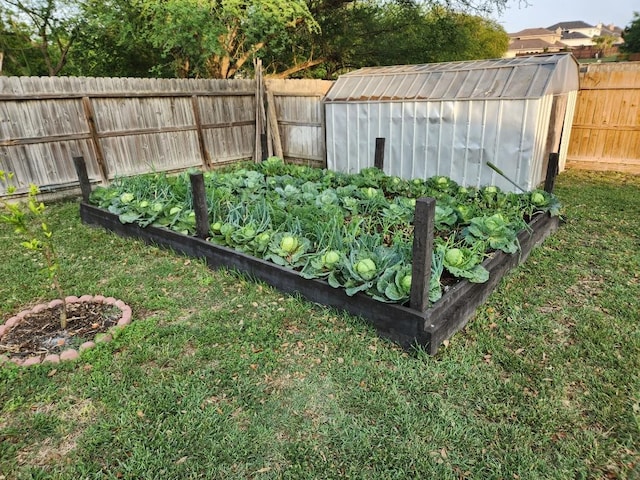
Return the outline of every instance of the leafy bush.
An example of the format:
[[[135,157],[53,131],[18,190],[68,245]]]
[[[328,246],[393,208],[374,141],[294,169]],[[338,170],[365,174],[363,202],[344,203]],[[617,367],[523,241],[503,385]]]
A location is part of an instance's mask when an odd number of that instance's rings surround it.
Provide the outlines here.
[[[64,292],[61,285],[58,273],[60,265],[58,259],[55,246],[53,233],[45,220],[46,205],[36,198],[40,191],[36,185],[31,184],[28,191],[26,203],[22,202],[4,200],[0,198],[0,221],[13,226],[16,237],[22,240],[20,244],[29,250],[40,253],[44,258],[46,266],[44,270],[63,303],[63,307],[60,313],[60,327],[65,330],[67,323],[67,309]],[[12,183],[14,177],[13,173],[0,170],[0,181],[4,184],[6,192],[10,195],[16,193],[16,187]]]

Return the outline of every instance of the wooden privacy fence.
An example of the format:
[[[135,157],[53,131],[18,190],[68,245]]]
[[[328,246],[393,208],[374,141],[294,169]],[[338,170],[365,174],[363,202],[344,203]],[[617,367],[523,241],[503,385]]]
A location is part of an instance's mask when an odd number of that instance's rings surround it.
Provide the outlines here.
[[[567,167],[592,170],[614,170],[640,174],[640,63],[626,62],[615,63],[589,64],[581,73],[581,82],[566,162]]]
[[[322,100],[333,82],[316,80],[285,80],[265,79],[261,85],[255,80],[150,79],[61,77],[0,77],[0,169],[16,173],[18,192],[25,192],[31,182],[46,192],[77,187],[78,183],[72,157],[85,157],[90,182],[94,183],[150,171],[178,171],[193,167],[211,168],[220,165],[263,156],[258,139],[264,131],[265,155],[276,154],[289,161],[324,167],[326,162],[325,120]],[[640,173],[640,63],[592,64],[584,68],[567,155],[567,167],[597,170],[616,170]],[[6,194],[4,185],[0,185],[0,195]]]
[[[326,148],[324,107],[322,101],[333,82],[322,80],[288,80],[266,79],[266,91],[267,109],[275,113],[278,127],[277,131],[281,139],[283,157],[287,160],[322,167],[326,166]]]
[[[324,126],[321,101],[332,82],[293,80],[268,80],[266,84],[267,98],[263,99],[253,80],[151,79],[62,77],[0,77],[0,170],[14,171],[19,192],[24,192],[32,182],[46,192],[78,186],[72,157],[84,156],[90,182],[105,182],[117,177],[152,171],[178,171],[193,167],[209,168],[228,163],[252,159],[257,154],[255,140],[263,125],[268,126],[270,139],[279,139],[282,156],[291,160],[306,161],[316,165],[325,165]],[[267,108],[260,110],[255,98],[260,98]],[[270,122],[256,120],[269,113]],[[6,192],[0,184],[0,195]]]

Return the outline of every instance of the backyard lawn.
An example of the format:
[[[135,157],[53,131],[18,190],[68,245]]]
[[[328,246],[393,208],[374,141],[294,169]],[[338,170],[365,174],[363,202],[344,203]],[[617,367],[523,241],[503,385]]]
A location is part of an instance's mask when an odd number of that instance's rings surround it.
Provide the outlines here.
[[[457,333],[433,358],[422,351],[406,351],[376,336],[375,330],[361,320],[293,297],[231,272],[211,271],[204,263],[80,224],[77,200],[50,206],[50,225],[60,241],[61,280],[68,295],[99,294],[120,298],[132,306],[134,322],[112,341],[83,353],[79,361],[22,368],[11,365],[0,367],[0,479],[45,478],[66,479],[307,478],[561,479],[640,478],[640,176],[569,171],[559,175],[555,191],[564,205],[565,224],[504,280],[463,331]],[[0,225],[0,323],[24,308],[55,297],[42,273],[6,225]]]

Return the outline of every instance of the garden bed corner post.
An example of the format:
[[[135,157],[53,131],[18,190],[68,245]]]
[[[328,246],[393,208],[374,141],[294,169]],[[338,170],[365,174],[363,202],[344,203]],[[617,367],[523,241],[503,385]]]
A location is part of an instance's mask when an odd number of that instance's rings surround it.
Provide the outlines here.
[[[209,234],[209,219],[206,192],[203,174],[200,172],[196,173],[192,173],[189,175],[192,189],[193,207],[195,213],[196,223],[196,236],[202,239],[206,239]]]
[[[434,198],[422,197],[416,201],[414,221],[413,257],[412,266],[412,278],[410,296],[410,308],[422,312],[427,310],[429,303],[429,292],[433,246],[434,240],[433,234],[436,202]]]
[[[74,156],[73,159],[74,165],[79,181],[80,187],[82,194],[82,198],[85,203],[88,203],[90,198],[92,188],[89,179],[85,160],[83,156]]]

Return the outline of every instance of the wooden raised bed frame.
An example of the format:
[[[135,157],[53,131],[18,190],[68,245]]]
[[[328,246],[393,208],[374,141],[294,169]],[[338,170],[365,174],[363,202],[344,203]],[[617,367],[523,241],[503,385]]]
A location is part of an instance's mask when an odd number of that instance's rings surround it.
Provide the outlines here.
[[[436,302],[428,306],[425,297],[428,293],[431,252],[433,243],[432,218],[419,217],[419,209],[426,213],[434,208],[435,202],[431,199],[420,199],[417,205],[414,241],[414,265],[410,307],[380,302],[362,293],[347,297],[345,290],[332,288],[325,280],[306,279],[297,272],[229,248],[211,243],[205,239],[186,235],[164,228],[150,226],[143,228],[135,224],[122,224],[117,215],[88,204],[89,187],[83,189],[83,201],[80,205],[80,216],[84,223],[103,227],[119,235],[142,239],[146,243],[168,248],[188,256],[205,259],[210,268],[226,267],[249,275],[287,293],[298,293],[312,302],[339,309],[364,318],[374,326],[380,335],[408,348],[417,345],[424,347],[431,355],[435,355],[443,342],[464,326],[505,275],[513,268],[526,260],[532,249],[559,227],[559,218],[545,214],[538,215],[529,223],[530,231],[523,231],[518,234],[521,251],[515,254],[506,254],[500,251],[492,253],[482,264],[490,273],[487,283],[477,284],[462,280],[454,285]],[[202,206],[195,203],[196,216],[201,218]],[[75,162],[82,182],[82,162]],[[201,233],[205,221],[208,229],[208,218],[204,218],[198,227]],[[194,192],[202,187],[192,178]]]

